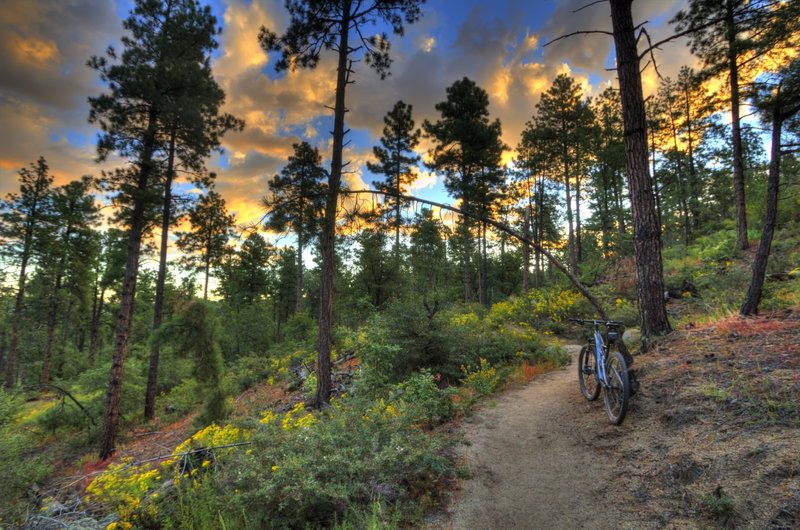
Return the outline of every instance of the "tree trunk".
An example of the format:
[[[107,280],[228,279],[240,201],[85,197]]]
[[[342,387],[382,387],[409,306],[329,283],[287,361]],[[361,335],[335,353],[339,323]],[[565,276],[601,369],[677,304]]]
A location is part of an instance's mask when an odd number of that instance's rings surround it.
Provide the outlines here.
[[[90,334],[90,341],[88,357],[88,362],[90,367],[94,365],[95,357],[98,344],[100,321],[104,307],[105,286],[100,290],[99,299],[95,298],[95,306],[92,313],[92,320]]]
[[[480,248],[480,299],[481,304],[488,307],[490,304],[488,294],[488,262],[486,240],[486,224],[482,222],[479,226],[480,236],[479,242]]]
[[[543,262],[541,249],[544,245],[544,206],[544,177],[542,176],[539,181],[539,203],[537,211],[538,222],[536,227],[535,244],[536,275],[535,286],[538,288],[542,287],[544,282],[543,273]]]
[[[688,193],[683,174],[683,164],[680,155],[677,128],[673,110],[670,102],[669,110],[671,129],[674,147],[677,158],[678,171],[676,173],[679,189],[678,197],[683,219],[684,241],[684,245],[688,247],[690,238],[689,210],[686,197]]]
[[[32,226],[26,230],[26,235],[24,245],[20,271],[18,282],[18,291],[15,299],[14,316],[12,323],[12,329],[6,371],[5,386],[9,388],[14,385],[16,378],[16,366],[18,345],[22,314],[24,307],[26,272],[28,262],[30,255],[30,249],[32,238]]]
[[[572,202],[571,198],[569,172],[569,168],[567,160],[566,145],[564,149],[563,174],[565,189],[565,193],[566,213],[568,229],[568,243],[569,265],[572,272],[577,271],[577,260],[573,222]]]
[[[769,166],[767,188],[766,214],[758,249],[753,264],[751,280],[746,297],[740,311],[741,316],[748,316],[757,314],[761,298],[768,260],[777,220],[777,214],[780,174],[781,152],[781,137],[783,118],[780,112],[780,86],[773,112],[772,127],[771,158]]]
[[[111,367],[99,456],[102,461],[112,456],[115,450],[119,418],[119,408],[125,361],[127,353],[131,330],[141,243],[145,224],[145,197],[154,168],[152,159],[155,146],[156,122],[157,116],[155,111],[151,110],[148,119],[148,127],[145,135],[141,165],[134,197],[134,203],[127,245],[127,255],[120,297],[120,306],[115,335],[115,346]]]
[[[465,303],[471,303],[473,299],[472,296],[472,281],[471,248],[471,230],[470,221],[467,217],[462,219],[463,236],[464,270]],[[470,205],[465,193],[462,203],[465,211],[470,211]]]
[[[302,310],[303,302],[302,297],[303,275],[303,238],[302,229],[297,231],[297,253],[296,262],[297,264],[295,294],[296,298],[295,305],[295,313],[300,313]]]
[[[652,128],[650,129],[651,135],[651,158],[652,170],[653,186],[656,209],[658,219],[659,231],[663,225],[662,220],[661,203],[660,192],[656,170],[656,155],[655,132]]]
[[[54,339],[57,317],[62,279],[61,269],[62,269],[64,260],[62,255],[59,265],[53,287],[48,315],[48,326],[41,378],[41,384],[43,388],[50,384],[50,369]]]
[[[580,176],[576,175],[575,183],[576,219],[576,232],[575,236],[576,252],[576,263],[583,263],[583,255],[581,235],[581,225],[580,202],[580,195],[581,185]]]
[[[687,129],[687,149],[689,164],[689,181],[687,187],[688,191],[693,230],[700,227],[699,182],[695,161],[695,154],[692,123],[691,105],[688,90],[685,99],[685,105]]]
[[[527,294],[530,289],[530,262],[531,258],[530,254],[530,244],[526,242],[523,245],[523,260],[522,283],[522,287],[523,293]],[[524,221],[524,235],[527,239],[531,239],[531,208],[530,202],[525,206]]]
[[[732,122],[733,180],[735,193],[737,228],[737,247],[745,251],[749,246],[747,227],[743,154],[741,133],[739,84],[736,45],[736,29],[733,10],[733,0],[726,0],[726,23],[728,47],[728,58],[730,93],[730,99]]]
[[[334,275],[336,219],[343,161],[344,119],[346,110],[345,105],[345,92],[349,80],[350,64],[348,64],[351,0],[344,0],[342,10],[341,30],[338,45],[338,62],[334,112],[334,124],[331,166],[323,227],[321,235],[321,262],[320,313],[318,327],[317,384],[315,399],[315,404],[318,408],[329,402],[332,387],[331,378],[331,358],[332,340]]]
[[[162,324],[163,316],[164,296],[167,267],[168,238],[171,221],[172,193],[171,189],[174,176],[174,164],[176,141],[176,133],[174,128],[170,135],[170,140],[166,176],[165,180],[162,210],[162,219],[160,243],[159,264],[154,305],[153,331],[157,332]],[[158,371],[160,352],[159,341],[155,340],[151,348],[145,397],[144,414],[144,419],[149,421],[155,417],[155,403],[157,391]]]
[[[610,0],[612,21],[623,115],[627,170],[634,230],[634,241],[636,268],[637,292],[643,337],[665,334],[671,331],[663,299],[664,289],[660,230],[656,214],[651,180],[648,170],[648,160],[645,113],[641,81],[640,64],[631,9],[632,0]]]

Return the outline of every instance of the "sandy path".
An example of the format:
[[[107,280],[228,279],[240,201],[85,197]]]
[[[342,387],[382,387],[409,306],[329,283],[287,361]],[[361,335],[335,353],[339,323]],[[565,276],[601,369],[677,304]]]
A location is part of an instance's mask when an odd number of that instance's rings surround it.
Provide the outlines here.
[[[611,444],[591,443],[594,436],[605,431],[606,416],[600,400],[590,404],[583,399],[577,387],[576,369],[579,346],[567,346],[574,360],[565,368],[538,378],[526,386],[497,396],[494,403],[486,405],[464,421],[463,430],[467,442],[462,451],[473,478],[463,481],[463,489],[457,493],[450,510],[450,528],[477,530],[488,529],[619,528],[621,522],[603,500],[603,478],[615,475],[615,463],[621,457]]]

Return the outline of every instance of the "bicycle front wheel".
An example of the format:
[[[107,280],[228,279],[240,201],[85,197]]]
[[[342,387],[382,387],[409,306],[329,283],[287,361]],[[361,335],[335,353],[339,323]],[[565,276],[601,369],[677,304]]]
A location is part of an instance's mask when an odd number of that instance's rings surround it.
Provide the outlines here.
[[[587,401],[595,401],[599,396],[601,386],[597,378],[597,366],[596,357],[593,345],[588,344],[583,346],[580,352],[578,360],[578,371],[580,391]]]
[[[607,386],[605,387],[604,396],[605,408],[609,419],[612,424],[619,425],[624,421],[628,408],[630,397],[630,384],[628,374],[627,364],[622,354],[618,351],[610,351],[606,363],[606,368]]]

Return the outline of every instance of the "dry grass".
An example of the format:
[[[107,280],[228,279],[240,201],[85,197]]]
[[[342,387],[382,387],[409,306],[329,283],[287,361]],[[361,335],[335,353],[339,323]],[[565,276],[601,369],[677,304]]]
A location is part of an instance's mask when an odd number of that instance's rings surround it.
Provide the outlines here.
[[[746,319],[734,317],[675,333],[657,343],[655,350],[636,359],[642,385],[624,429],[605,428],[591,443],[598,447],[611,441],[621,455],[619,474],[612,480],[610,492],[642,526],[674,528],[800,528],[800,321],[800,309]]]

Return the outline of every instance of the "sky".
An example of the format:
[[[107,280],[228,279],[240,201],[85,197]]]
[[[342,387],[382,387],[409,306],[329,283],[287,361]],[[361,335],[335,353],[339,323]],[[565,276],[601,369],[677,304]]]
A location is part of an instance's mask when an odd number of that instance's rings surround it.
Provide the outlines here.
[[[415,121],[436,120],[435,104],[445,99],[445,88],[466,75],[489,93],[491,116],[501,119],[504,143],[514,148],[541,95],[559,73],[568,72],[580,83],[586,96],[597,95],[612,82],[616,87],[612,38],[605,35],[579,35],[542,47],[552,39],[578,30],[610,30],[609,6],[604,2],[578,11],[589,0],[430,0],[423,5],[423,18],[406,29],[405,37],[391,36],[392,74],[383,81],[363,63],[356,64],[355,83],[347,88],[349,144],[345,157],[354,171],[344,177],[352,189],[366,189],[375,177],[367,173],[365,165],[380,137],[384,116],[399,98],[413,105]],[[93,55],[102,55],[109,45],[119,48],[123,22],[132,4],[131,0],[3,0],[0,26],[0,196],[18,189],[18,170],[44,155],[58,185],[88,174],[98,176],[121,162],[95,163],[97,130],[88,123],[88,97],[104,92],[103,84],[85,62]],[[250,223],[264,216],[261,200],[267,192],[267,181],[281,168],[292,151],[292,144],[304,140],[319,147],[328,164],[331,142],[332,116],[326,105],[333,106],[336,61],[333,52],[325,54],[316,69],[276,74],[273,68],[277,58],[263,53],[256,39],[262,25],[281,33],[288,21],[282,0],[209,0],[223,32],[211,64],[216,79],[227,95],[224,110],[246,121],[245,131],[227,134],[222,141],[223,155],[214,155],[206,165],[218,175],[216,187],[240,223]],[[635,0],[634,21],[646,22],[650,35],[655,41],[671,33],[669,21],[686,0]],[[657,55],[661,75],[675,75],[682,64],[697,64],[683,41],[667,44]],[[448,202],[440,177],[420,166],[420,176],[410,193],[426,198]],[[643,75],[645,94],[654,92],[658,81],[651,67]],[[428,147],[424,140],[419,147],[421,156]],[[514,154],[512,149],[503,158],[510,161]]]

